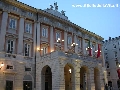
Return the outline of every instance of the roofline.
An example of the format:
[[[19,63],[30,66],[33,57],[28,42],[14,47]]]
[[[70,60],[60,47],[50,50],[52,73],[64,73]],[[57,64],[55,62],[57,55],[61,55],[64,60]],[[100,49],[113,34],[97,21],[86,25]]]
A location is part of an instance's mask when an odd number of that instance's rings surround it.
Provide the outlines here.
[[[37,12],[44,15],[55,18],[56,19],[66,23],[76,28],[83,33],[85,33],[86,35],[86,33],[90,35],[91,35],[99,40],[104,40],[104,38],[98,35],[83,28],[77,25],[76,24],[61,18],[56,16],[41,9],[38,9],[28,5],[17,0],[11,0],[13,1],[9,0],[1,0],[11,4],[17,6],[15,7],[19,7],[27,10],[32,12],[37,13]]]

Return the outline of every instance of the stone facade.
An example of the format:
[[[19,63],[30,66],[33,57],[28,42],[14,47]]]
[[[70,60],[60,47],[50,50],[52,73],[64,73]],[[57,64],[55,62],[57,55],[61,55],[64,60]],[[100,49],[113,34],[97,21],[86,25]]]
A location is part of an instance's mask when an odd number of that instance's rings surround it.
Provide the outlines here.
[[[102,47],[102,42],[103,38],[69,21],[63,10],[62,9],[62,13],[58,12],[58,8],[57,3],[54,3],[55,7],[55,10],[52,8],[46,10],[42,10],[34,8],[15,0],[9,1],[11,0],[1,0],[0,3],[0,64],[1,62],[0,71],[0,90],[57,90],[104,90],[104,84],[107,82],[104,58]],[[96,58],[96,54],[95,51],[98,50],[98,43],[100,46],[101,54],[99,58]],[[88,55],[87,47],[88,49],[88,41],[90,41],[91,51],[91,56]],[[81,89],[79,88],[81,83]],[[4,66],[1,65],[4,64]]]
[[[103,44],[104,48],[105,63],[107,72],[108,82],[111,83],[111,84],[113,88],[113,90],[118,90],[118,87],[117,82],[119,78],[119,76],[117,72],[118,69],[119,71],[120,67],[120,55],[119,57],[120,51],[120,36],[118,37],[113,38],[109,37],[109,40],[105,40]]]

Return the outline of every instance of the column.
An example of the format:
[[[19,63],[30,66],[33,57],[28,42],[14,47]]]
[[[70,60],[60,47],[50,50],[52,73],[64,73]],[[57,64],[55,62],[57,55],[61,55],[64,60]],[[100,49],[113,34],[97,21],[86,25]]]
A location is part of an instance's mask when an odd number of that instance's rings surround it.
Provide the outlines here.
[[[41,33],[40,26],[40,22],[37,22],[35,25],[34,30],[35,33],[34,42],[35,40],[34,44],[35,46],[34,47],[36,51],[38,47],[40,50],[40,31]],[[36,56],[39,57],[40,57],[40,51],[37,51]],[[36,30],[37,32],[37,48],[36,45]],[[36,26],[37,24],[37,28]]]
[[[80,90],[80,64],[78,62],[77,64],[79,64],[79,65],[75,65],[78,66],[74,68],[74,74],[75,78],[74,76],[75,80],[74,82],[76,83],[74,83],[75,87],[74,90]]]
[[[77,43],[77,38],[75,34],[74,36],[74,43],[78,44]],[[79,45],[75,46],[75,53],[78,53],[78,46]]]
[[[1,26],[0,39],[0,43],[1,41],[0,46],[0,52],[3,51],[4,51],[5,39],[6,29],[7,25],[8,13],[9,12],[3,12],[2,17]],[[9,24],[8,23],[8,25],[9,25]]]
[[[53,27],[51,25],[50,30],[50,50],[51,52],[54,51],[54,38],[53,31]]]
[[[87,54],[86,53],[86,46],[85,48],[86,44],[85,46],[85,41],[83,37],[82,40],[82,45],[83,55]]]
[[[102,66],[105,67],[105,63],[104,52],[104,48],[102,44],[101,47],[101,51],[102,55],[101,53],[102,57]]]
[[[52,66],[52,90],[65,90],[65,84],[64,73],[64,69],[63,62],[59,61],[61,62],[59,64],[55,64],[55,66]]]
[[[24,47],[23,43],[23,39],[24,27],[24,17],[21,17],[19,21],[19,30],[18,41],[17,54],[22,55],[24,54],[23,47],[24,49],[23,45]]]
[[[94,68],[90,68],[89,71],[90,69],[90,76],[89,85],[90,89],[88,90],[95,90],[95,86],[94,79]]]
[[[64,51],[68,51],[67,44],[67,33],[68,32],[64,31]]]

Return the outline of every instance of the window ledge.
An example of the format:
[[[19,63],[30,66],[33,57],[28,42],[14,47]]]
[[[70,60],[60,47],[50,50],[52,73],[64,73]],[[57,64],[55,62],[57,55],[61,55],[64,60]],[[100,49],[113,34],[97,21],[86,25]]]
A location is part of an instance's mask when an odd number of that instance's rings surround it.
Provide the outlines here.
[[[4,74],[17,74],[17,72],[13,69],[7,69],[9,70],[5,69],[7,70],[3,71]]]

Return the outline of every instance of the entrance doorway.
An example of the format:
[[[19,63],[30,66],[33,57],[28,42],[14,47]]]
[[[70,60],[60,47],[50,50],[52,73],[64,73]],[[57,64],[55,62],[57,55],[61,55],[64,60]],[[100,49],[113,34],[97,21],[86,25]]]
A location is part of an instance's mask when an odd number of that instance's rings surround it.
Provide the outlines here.
[[[6,80],[6,90],[13,90],[13,81]]]
[[[51,68],[48,66],[44,66],[42,70],[42,73],[41,77],[42,83],[41,84],[42,90],[52,90],[52,75]]]
[[[72,85],[73,77],[72,79],[73,75],[72,77],[73,73],[73,69],[71,65],[67,64],[66,66],[65,64],[64,71],[65,84],[65,90],[72,90]]]
[[[88,84],[87,86],[88,82],[88,68],[84,66],[83,65],[80,69],[80,87],[81,89],[79,90],[87,90],[88,88]]]

